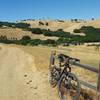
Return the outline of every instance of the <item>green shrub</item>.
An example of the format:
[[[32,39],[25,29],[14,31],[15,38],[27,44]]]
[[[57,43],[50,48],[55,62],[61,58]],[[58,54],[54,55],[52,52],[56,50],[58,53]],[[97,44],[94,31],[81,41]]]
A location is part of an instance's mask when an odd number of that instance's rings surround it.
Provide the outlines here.
[[[0,24],[0,27],[2,27],[4,26]]]
[[[48,26],[49,25],[47,21],[45,25]]]
[[[20,40],[16,42],[18,43],[16,44],[24,45],[28,45],[30,41],[31,40]]]
[[[29,36],[23,36],[21,40],[31,40],[31,37]]]
[[[30,41],[30,45],[32,45],[32,46],[41,44],[41,40],[39,39],[33,39]]]
[[[54,40],[48,39],[43,42],[46,44],[55,44],[57,42]]]
[[[80,29],[74,29],[73,32],[76,33],[81,33]]]
[[[59,29],[56,31],[63,31],[63,29]]]
[[[16,23],[6,22],[0,22],[0,25],[4,26],[11,27],[19,28],[26,29],[30,27],[30,24],[25,23],[21,23],[20,21],[20,23]]]
[[[19,28],[26,29],[30,27],[30,24],[24,23],[15,23],[15,27]]]
[[[30,31],[34,34],[43,34],[42,29],[38,28],[30,28],[29,31]]]
[[[44,23],[40,21],[39,22],[40,27],[42,25],[44,25]]]

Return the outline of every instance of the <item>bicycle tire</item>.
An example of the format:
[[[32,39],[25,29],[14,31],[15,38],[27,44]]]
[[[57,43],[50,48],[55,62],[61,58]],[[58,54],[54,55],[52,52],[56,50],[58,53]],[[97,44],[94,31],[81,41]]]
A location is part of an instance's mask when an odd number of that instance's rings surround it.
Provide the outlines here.
[[[67,76],[64,74],[63,74],[58,82],[58,94],[61,100],[67,100],[69,99],[65,98],[61,90],[62,87],[61,86],[63,83],[64,80],[65,82],[64,78],[69,77],[73,77],[74,81],[76,81],[77,85],[76,91],[76,95],[72,97],[72,100],[78,100],[78,99],[80,95],[80,82],[76,76],[75,74],[68,72],[68,76]],[[67,88],[65,87],[64,87],[65,89]],[[72,84],[71,83],[71,85],[72,85]]]

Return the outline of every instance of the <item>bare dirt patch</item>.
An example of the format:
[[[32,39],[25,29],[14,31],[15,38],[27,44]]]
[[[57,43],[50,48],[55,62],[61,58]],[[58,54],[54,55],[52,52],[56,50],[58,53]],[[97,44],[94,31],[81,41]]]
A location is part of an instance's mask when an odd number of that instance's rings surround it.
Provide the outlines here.
[[[3,46],[2,44],[2,50],[0,52],[0,100],[56,100],[54,99],[59,100],[56,93],[52,91],[55,91],[51,89],[49,85],[48,80],[47,74],[44,73],[44,74],[40,72],[36,69],[34,61],[34,57],[29,54],[26,53],[20,49],[16,47],[7,46]]]

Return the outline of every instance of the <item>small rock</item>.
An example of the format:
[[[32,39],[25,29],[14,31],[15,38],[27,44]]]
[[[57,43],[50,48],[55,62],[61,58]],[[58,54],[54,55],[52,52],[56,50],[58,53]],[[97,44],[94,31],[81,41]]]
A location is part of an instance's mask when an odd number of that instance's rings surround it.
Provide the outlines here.
[[[25,83],[28,84],[29,84],[29,82]]]
[[[24,76],[25,77],[27,77],[26,73]]]
[[[32,82],[32,80],[28,81],[31,82]]]
[[[34,89],[37,89],[39,87],[35,86]]]

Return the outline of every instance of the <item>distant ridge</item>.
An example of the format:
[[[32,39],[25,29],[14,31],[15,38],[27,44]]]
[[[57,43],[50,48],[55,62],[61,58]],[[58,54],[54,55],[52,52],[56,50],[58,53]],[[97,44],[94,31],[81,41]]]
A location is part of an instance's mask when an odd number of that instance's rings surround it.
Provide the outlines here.
[[[49,19],[45,20],[39,19],[41,20],[30,19],[26,19],[28,20],[21,20],[16,22],[30,23],[28,24],[30,24],[32,28],[36,28],[49,29],[53,31],[60,29],[63,29],[64,31],[73,33],[74,28],[75,29],[78,29],[82,27],[83,26],[92,26],[96,28],[100,28],[100,19],[96,19],[88,20],[87,21],[82,19],[78,19],[64,20],[57,19],[55,20]]]

